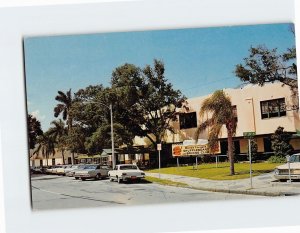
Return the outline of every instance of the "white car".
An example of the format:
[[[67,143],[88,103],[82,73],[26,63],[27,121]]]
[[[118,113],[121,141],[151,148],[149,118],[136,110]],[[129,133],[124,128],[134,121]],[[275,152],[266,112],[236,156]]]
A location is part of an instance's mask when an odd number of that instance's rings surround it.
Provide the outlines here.
[[[294,154],[290,156],[290,170],[291,180],[300,180],[300,153],[296,154]],[[279,180],[289,180],[289,168],[288,163],[286,163],[275,168],[274,175],[275,178]]]
[[[116,180],[119,183],[124,181],[133,180],[138,180],[138,181],[146,177],[144,171],[140,170],[136,165],[130,164],[118,164],[120,165],[116,165],[114,169],[108,172],[108,174],[110,181]]]
[[[59,175],[65,175],[65,171],[66,169],[71,167],[73,165],[63,165],[59,167],[56,169],[56,174]]]

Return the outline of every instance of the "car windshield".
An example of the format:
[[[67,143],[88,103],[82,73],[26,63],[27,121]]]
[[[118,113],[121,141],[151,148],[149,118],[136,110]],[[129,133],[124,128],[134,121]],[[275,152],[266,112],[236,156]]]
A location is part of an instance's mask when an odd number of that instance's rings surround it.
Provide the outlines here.
[[[291,163],[296,162],[300,162],[300,155],[294,155],[296,154],[292,155],[290,158],[290,161]]]
[[[83,168],[86,169],[96,169],[97,165],[87,165]]]
[[[127,165],[125,166],[120,166],[120,170],[137,170],[138,169],[137,166],[133,165]]]

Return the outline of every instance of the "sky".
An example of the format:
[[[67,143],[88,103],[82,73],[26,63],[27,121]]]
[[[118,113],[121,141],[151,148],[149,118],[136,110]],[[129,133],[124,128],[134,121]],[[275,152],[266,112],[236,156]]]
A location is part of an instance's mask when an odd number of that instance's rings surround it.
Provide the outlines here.
[[[243,58],[248,57],[250,46],[264,45],[269,49],[277,48],[279,52],[284,52],[288,48],[296,45],[294,35],[290,32],[288,24],[270,24],[268,25],[236,26],[232,27],[198,28],[170,30],[131,32],[107,33],[38,37],[28,37],[24,39],[25,75],[28,113],[34,115],[40,122],[44,131],[50,127],[50,123],[55,120],[53,110],[57,103],[55,97],[59,90],[65,92],[71,88],[73,93],[90,85],[99,85],[110,86],[111,73],[117,67],[126,63],[130,63],[140,67],[147,65],[153,65],[153,60],[158,59],[163,61],[165,65],[165,76],[175,89],[179,89],[187,98],[207,95],[219,89],[239,87],[242,83],[234,74],[235,65],[243,62]]]

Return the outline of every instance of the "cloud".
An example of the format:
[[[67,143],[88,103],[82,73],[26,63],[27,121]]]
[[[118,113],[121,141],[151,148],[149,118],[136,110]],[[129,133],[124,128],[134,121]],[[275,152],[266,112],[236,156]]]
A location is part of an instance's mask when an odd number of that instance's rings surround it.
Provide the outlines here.
[[[47,117],[45,115],[41,115],[40,111],[38,110],[36,110],[32,112],[31,111],[31,115],[35,117],[37,119],[41,121],[42,121]]]

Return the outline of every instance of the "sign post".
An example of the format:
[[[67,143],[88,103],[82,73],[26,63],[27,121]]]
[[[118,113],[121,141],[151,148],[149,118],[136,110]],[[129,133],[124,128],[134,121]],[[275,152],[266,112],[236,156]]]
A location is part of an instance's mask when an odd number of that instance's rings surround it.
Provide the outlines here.
[[[160,152],[162,148],[161,144],[157,144],[157,149],[159,153],[159,179],[160,177],[160,171],[161,163]]]
[[[251,190],[253,188],[252,179],[252,157],[251,152],[252,154],[251,149],[251,139],[257,134],[254,132],[244,132],[243,134],[244,138],[247,138],[248,140],[249,155],[250,171],[250,186]]]

